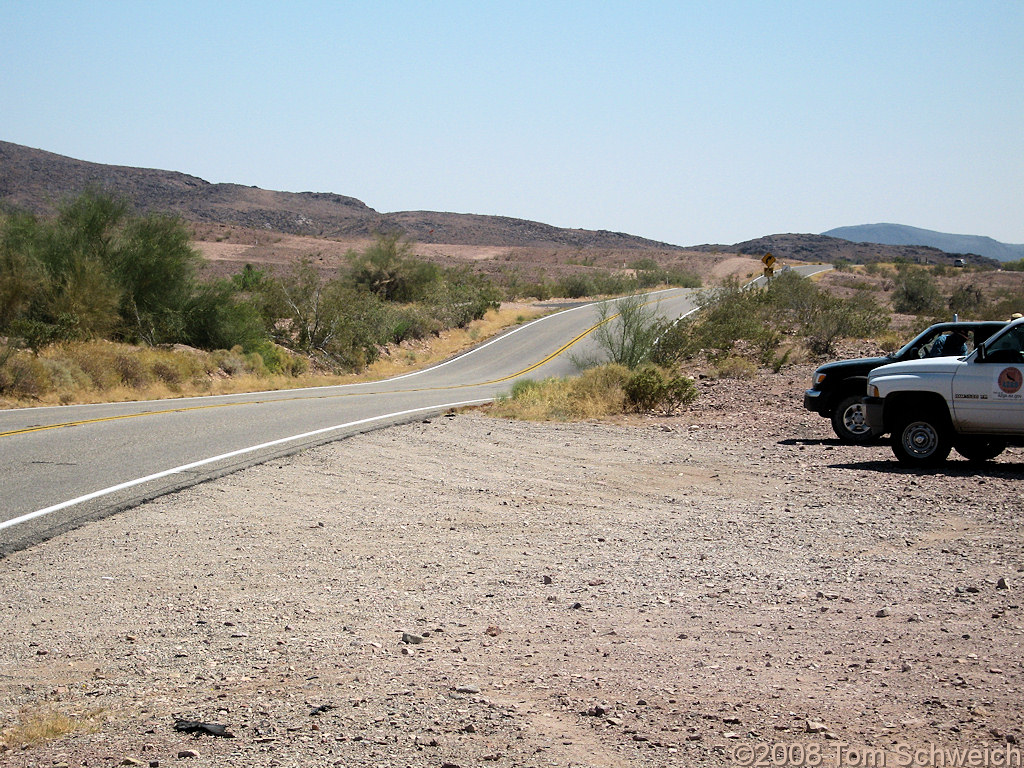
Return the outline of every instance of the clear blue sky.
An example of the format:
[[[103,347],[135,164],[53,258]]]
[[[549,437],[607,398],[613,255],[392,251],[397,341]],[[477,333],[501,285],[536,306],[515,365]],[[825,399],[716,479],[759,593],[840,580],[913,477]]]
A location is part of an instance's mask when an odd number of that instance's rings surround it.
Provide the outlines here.
[[[780,232],[819,232],[838,226],[885,221],[1024,244],[1024,1],[985,1],[645,2],[641,0],[473,2],[141,2],[7,0],[0,5],[0,139],[95,162],[183,171],[205,179],[291,191],[329,191],[357,197],[381,212],[422,209],[515,216],[563,226],[621,231],[682,245],[734,242]]]

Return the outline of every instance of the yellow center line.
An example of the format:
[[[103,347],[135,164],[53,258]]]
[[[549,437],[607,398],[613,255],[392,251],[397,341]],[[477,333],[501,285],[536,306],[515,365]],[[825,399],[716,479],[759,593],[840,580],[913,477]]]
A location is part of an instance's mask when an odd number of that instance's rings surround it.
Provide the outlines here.
[[[243,405],[252,405],[267,402],[294,402],[304,400],[329,399],[380,394],[396,394],[457,389],[490,385],[504,382],[533,371],[550,361],[580,341],[594,330],[617,317],[616,313],[587,329],[541,360],[519,371],[500,378],[487,381],[446,386],[393,390],[382,392],[348,392],[331,395],[286,397],[269,400],[254,400],[192,406],[183,406],[160,410],[80,420],[49,425],[34,426],[0,433],[0,438],[50,430],[141,417]]]

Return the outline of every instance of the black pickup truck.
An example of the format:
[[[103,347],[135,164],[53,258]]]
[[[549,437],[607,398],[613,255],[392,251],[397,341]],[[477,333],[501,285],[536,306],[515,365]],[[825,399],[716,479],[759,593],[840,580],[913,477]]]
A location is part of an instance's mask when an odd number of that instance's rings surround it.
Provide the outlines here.
[[[1005,326],[1006,322],[942,322],[931,326],[898,350],[886,356],[845,360],[828,363],[815,370],[811,389],[804,392],[804,408],[830,419],[835,433],[842,441],[850,443],[868,443],[876,437],[867,423],[862,402],[869,372],[880,366],[896,362],[933,356],[966,354],[961,350],[942,350],[942,344],[952,331],[960,331],[966,339],[967,353]]]

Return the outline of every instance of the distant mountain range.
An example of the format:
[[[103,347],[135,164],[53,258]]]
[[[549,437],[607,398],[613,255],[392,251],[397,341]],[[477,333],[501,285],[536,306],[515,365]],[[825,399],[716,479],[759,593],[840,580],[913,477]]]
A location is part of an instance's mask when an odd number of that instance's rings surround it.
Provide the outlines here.
[[[879,223],[835,228],[821,234],[826,236],[844,239],[857,243],[869,243],[904,246],[926,246],[950,253],[981,255],[1001,261],[1015,261],[1024,258],[1024,244],[1006,244],[984,236],[950,234],[903,225],[887,223]]]
[[[251,229],[325,238],[368,237],[378,233],[401,231],[416,242],[482,246],[575,248],[629,250],[682,250],[675,246],[636,236],[602,230],[569,229],[510,217],[419,211],[380,213],[356,198],[332,193],[274,191],[236,184],[216,184],[178,172],[90,163],[0,140],[0,205],[41,214],[52,213],[59,202],[92,187],[127,198],[138,210],[173,213],[190,222],[227,224]]]
[[[890,261],[897,258],[928,264],[953,263],[953,253],[975,264],[996,265],[993,259],[1014,260],[1024,257],[1024,246],[1004,245],[988,238],[949,235],[893,225],[840,228],[824,234],[778,234],[732,245],[677,246],[619,232],[563,228],[511,217],[424,211],[380,213],[356,198],[334,193],[273,191],[237,184],[214,184],[197,177],[173,171],[96,164],[0,140],[0,209],[18,209],[44,215],[53,213],[60,202],[93,187],[126,198],[138,210],[175,214],[194,224],[239,227],[256,233],[270,231],[286,234],[339,240],[365,238],[380,233],[401,232],[417,243],[441,248],[445,246],[522,249],[550,254],[580,251],[603,254],[608,263],[622,264],[641,255],[676,260],[699,253],[736,253],[759,258],[768,251],[780,258],[807,261]],[[1003,249],[989,258],[983,243]],[[933,245],[924,235],[945,239]]]

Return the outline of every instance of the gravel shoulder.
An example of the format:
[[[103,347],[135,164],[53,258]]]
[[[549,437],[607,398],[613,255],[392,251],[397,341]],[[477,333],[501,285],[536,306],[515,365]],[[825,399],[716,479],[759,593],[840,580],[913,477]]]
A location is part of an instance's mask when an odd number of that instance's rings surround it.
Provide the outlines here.
[[[0,730],[41,715],[65,714],[96,726],[24,749],[0,749],[2,766],[206,765],[211,766],[627,766],[749,764],[744,747],[803,749],[826,765],[851,764],[849,749],[883,750],[890,766],[909,748],[1013,750],[1023,737],[1021,586],[1024,582],[1024,452],[1013,448],[981,471],[960,460],[927,475],[900,470],[887,446],[847,447],[834,440],[828,422],[799,407],[811,368],[800,366],[749,380],[702,381],[699,404],[680,416],[568,425],[509,422],[466,413],[366,434],[180,491],[0,560]],[[226,724],[234,739],[175,732],[176,718]]]

